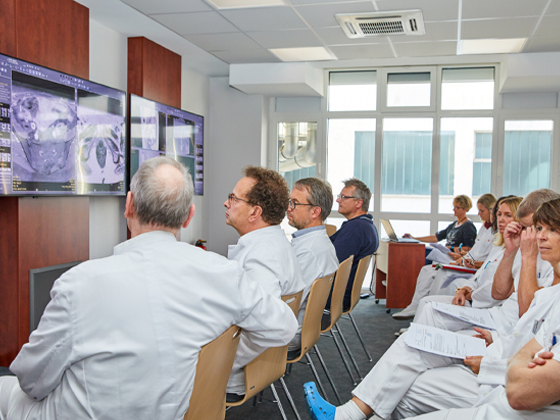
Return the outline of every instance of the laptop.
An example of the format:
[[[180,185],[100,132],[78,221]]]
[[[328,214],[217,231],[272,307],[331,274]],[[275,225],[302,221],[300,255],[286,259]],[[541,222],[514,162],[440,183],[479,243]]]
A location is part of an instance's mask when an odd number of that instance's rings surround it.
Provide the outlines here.
[[[420,241],[410,238],[399,238],[397,237],[393,228],[389,220],[385,219],[380,219],[381,222],[391,242],[406,243],[419,243]]]

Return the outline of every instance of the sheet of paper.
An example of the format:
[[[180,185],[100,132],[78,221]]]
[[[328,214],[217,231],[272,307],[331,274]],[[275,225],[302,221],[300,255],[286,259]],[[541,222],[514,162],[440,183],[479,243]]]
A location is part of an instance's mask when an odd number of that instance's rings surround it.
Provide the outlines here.
[[[405,343],[409,346],[422,351],[449,357],[463,359],[467,356],[486,356],[486,345],[484,340],[451,332],[428,326],[412,323],[405,337]]]
[[[426,258],[429,260],[440,263],[445,264],[452,262],[454,260],[448,255],[450,254],[445,254],[440,251],[437,249],[432,249]]]
[[[483,328],[495,330],[496,328],[495,323],[489,311],[485,309],[481,309],[461,306],[438,302],[432,302],[433,308],[441,312]]]
[[[438,243],[432,243],[428,244],[433,248],[436,249],[445,254],[447,254],[451,252],[449,248],[445,247],[445,246]]]

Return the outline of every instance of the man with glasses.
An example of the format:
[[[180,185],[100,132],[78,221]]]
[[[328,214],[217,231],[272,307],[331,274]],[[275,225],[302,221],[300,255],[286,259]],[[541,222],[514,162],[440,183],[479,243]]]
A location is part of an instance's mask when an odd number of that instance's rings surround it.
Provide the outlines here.
[[[339,264],[334,247],[330,241],[323,223],[331,212],[333,197],[331,187],[325,182],[317,178],[306,178],[298,180],[295,184],[290,195],[289,205],[287,213],[288,223],[299,231],[293,234],[292,245],[302,271],[305,286],[298,315],[298,321],[299,327],[295,337],[290,343],[289,351],[289,358],[296,358],[300,350],[301,340],[300,334],[309,292],[313,283],[316,279],[332,274],[337,270]]]
[[[226,223],[234,228],[241,236],[236,245],[230,245],[228,251],[228,259],[237,261],[248,276],[256,281],[265,292],[279,299],[281,296],[296,293],[304,288],[300,268],[293,250],[280,225],[288,208],[289,200],[289,191],[286,183],[282,176],[273,170],[248,165],[244,170],[244,177],[238,181],[225,203],[226,211]],[[245,392],[244,366],[251,361],[266,349],[253,343],[249,334],[242,333],[232,372],[229,379],[227,389],[229,401],[241,400]],[[275,310],[271,308],[271,316]]]
[[[344,299],[344,308],[349,308],[351,301],[351,293],[359,260],[374,253],[378,247],[378,234],[371,215],[367,213],[371,197],[371,192],[365,183],[355,178],[353,178],[343,181],[344,187],[336,200],[338,203],[338,212],[347,219],[338,231],[333,234],[330,238],[335,248],[338,259],[341,262],[353,255],[354,259]],[[327,309],[330,308],[330,296],[327,305]]]

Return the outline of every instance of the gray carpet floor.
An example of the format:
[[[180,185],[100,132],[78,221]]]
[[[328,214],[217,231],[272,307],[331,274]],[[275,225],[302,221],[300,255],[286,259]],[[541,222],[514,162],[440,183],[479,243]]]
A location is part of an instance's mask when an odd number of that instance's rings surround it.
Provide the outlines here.
[[[359,341],[349,320],[341,319],[338,323],[353,352],[363,377],[368,373],[375,363],[395,340],[395,332],[409,325],[410,321],[396,321],[386,311],[384,299],[376,305],[374,298],[362,299],[354,310],[353,315],[374,361],[369,361]],[[351,392],[354,387],[339,355],[333,340],[327,337],[322,337],[319,342],[319,348],[334,381],[343,403],[351,398]],[[270,401],[273,397],[271,390],[267,389],[264,393],[264,398],[262,402],[253,407],[250,401],[239,407],[231,407],[226,414],[226,420],[268,420],[283,419],[276,404]],[[285,381],[298,409],[302,420],[309,420],[303,392],[303,384],[314,380],[310,367],[298,362],[293,367],[291,373],[285,377]],[[336,404],[336,399],[315,354],[311,356],[331,402]],[[296,418],[279,383],[276,388],[288,420]]]

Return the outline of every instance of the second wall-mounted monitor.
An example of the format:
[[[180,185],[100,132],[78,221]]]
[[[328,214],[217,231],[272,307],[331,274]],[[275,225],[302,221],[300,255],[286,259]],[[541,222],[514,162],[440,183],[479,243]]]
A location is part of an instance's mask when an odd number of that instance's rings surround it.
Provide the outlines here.
[[[203,135],[204,117],[131,94],[130,99],[130,171],[130,181],[144,160],[160,155],[167,155],[185,166],[189,171],[193,179],[196,195],[203,195]]]

